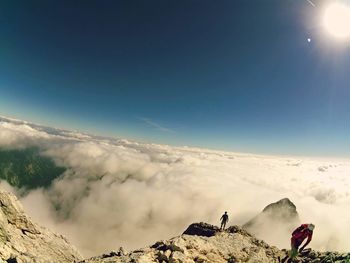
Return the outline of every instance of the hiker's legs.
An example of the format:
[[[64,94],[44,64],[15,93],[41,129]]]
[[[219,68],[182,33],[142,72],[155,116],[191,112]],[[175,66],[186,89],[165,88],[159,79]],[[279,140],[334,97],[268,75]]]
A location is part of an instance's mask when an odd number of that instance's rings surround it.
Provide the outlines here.
[[[289,253],[282,259],[282,262],[286,262],[289,263],[293,262],[293,260],[297,257],[298,253],[298,249],[299,245],[295,244],[294,243],[292,240],[291,245],[291,249]]]
[[[226,223],[227,222],[223,221],[222,220],[220,230],[225,230]]]
[[[291,261],[295,259],[298,255],[298,246],[297,246],[294,244],[291,245],[291,250],[289,256],[289,257],[291,260]]]

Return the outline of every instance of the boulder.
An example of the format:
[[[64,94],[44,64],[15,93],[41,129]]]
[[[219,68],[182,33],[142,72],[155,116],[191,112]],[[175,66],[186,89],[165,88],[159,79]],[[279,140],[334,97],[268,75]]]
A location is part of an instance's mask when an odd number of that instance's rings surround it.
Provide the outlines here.
[[[184,234],[189,235],[204,236],[209,237],[213,236],[218,232],[221,230],[216,226],[201,222],[202,223],[195,223],[190,225],[183,233]]]

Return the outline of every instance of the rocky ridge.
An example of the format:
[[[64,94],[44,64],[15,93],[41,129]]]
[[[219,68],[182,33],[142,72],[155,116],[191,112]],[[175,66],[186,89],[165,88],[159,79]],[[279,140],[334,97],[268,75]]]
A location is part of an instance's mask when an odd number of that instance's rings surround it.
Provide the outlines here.
[[[16,196],[8,192],[0,191],[0,262],[18,263],[31,262],[45,263],[54,262],[73,262],[81,260],[82,258],[78,251],[68,242],[66,238],[61,235],[56,234],[45,228],[33,223],[30,219],[24,212],[23,208],[17,199]]]
[[[256,238],[245,230],[237,226],[232,226],[222,232],[218,227],[204,223],[196,223],[189,226],[182,235],[168,240],[156,242],[152,246],[126,253],[121,250],[100,256],[81,261],[81,263],[109,263],[113,262],[120,263],[134,262],[145,263],[157,262],[170,263],[239,263],[244,262],[253,263],[267,262],[265,263],[284,262],[288,252],[269,245],[263,241]],[[342,254],[334,252],[318,252],[311,250],[306,250],[293,262],[306,263],[331,263],[350,262],[350,254]]]

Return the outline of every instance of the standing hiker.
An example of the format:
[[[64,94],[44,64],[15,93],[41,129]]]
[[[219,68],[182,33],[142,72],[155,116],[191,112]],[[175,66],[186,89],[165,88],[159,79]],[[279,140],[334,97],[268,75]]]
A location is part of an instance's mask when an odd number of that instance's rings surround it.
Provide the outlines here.
[[[221,221],[221,225],[220,230],[225,230],[226,223],[228,222],[228,215],[226,211],[225,212],[220,219]]]

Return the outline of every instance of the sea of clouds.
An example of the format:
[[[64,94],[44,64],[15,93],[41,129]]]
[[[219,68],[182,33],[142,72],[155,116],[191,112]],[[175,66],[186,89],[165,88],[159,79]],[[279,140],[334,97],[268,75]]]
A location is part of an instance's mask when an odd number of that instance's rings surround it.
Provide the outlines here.
[[[0,188],[14,192],[18,195],[26,211],[36,222],[64,235],[87,257],[118,249],[121,245],[128,250],[152,244],[156,241],[178,235],[192,222],[203,221],[214,224],[219,224],[219,219],[224,211],[228,211],[230,218],[230,224],[243,224],[260,212],[266,205],[285,197],[289,198],[296,204],[301,220],[306,223],[313,222],[316,226],[312,247],[321,250],[350,250],[350,195],[350,160],[267,156],[217,151],[186,147],[176,147],[97,137],[79,133],[50,128],[0,117],[0,148],[15,149],[31,146],[39,146],[42,154],[51,157],[56,164],[67,168],[66,172],[52,183],[49,189],[38,188],[29,192],[22,189],[13,189],[4,180],[0,184]],[[273,233],[273,229],[261,230],[260,237],[281,248],[289,246],[290,232]]]

